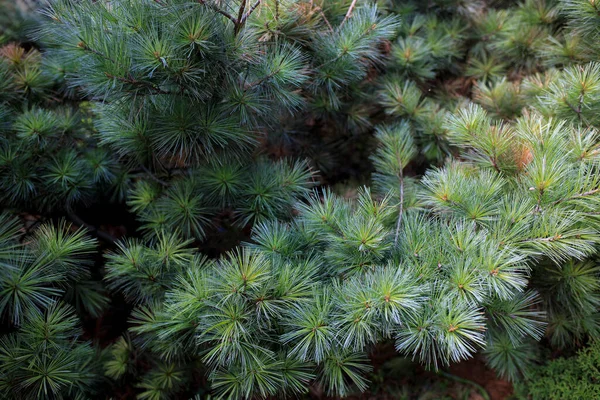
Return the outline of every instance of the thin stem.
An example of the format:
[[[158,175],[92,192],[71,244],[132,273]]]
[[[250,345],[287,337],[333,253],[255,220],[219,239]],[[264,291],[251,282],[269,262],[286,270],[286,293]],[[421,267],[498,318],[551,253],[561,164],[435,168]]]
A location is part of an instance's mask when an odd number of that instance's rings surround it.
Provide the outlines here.
[[[248,18],[260,4],[261,2],[261,0],[257,0],[249,10],[243,17],[241,21],[240,20],[240,25],[246,24],[245,23]]]
[[[235,25],[234,32],[237,34],[241,28],[241,22],[244,16],[245,8],[246,8],[246,4],[248,0],[242,0],[242,1],[239,8],[238,13],[237,19]]]
[[[565,98],[565,102],[577,115],[580,123],[585,123],[585,125],[589,127],[589,123],[583,119],[582,110],[584,98],[584,92],[582,88],[578,100],[578,104],[577,108],[570,104]]]
[[[260,85],[280,72],[282,68],[283,64],[283,60],[282,60],[277,68],[273,71],[267,75],[256,81],[250,83],[245,86],[244,91],[245,91],[256,86]]]
[[[310,170],[310,176],[312,181],[315,186],[317,185],[316,176],[318,171],[315,172],[310,164],[307,161],[307,165],[309,172]]]
[[[578,114],[579,120],[580,118],[580,111],[571,104],[566,100],[565,99],[565,104],[567,104],[574,112]]]
[[[108,61],[109,61],[118,66],[122,65],[114,59],[108,56],[101,52],[90,47],[84,42],[82,41],[83,42],[79,42],[77,46],[85,51],[87,51],[100,57]]]
[[[92,234],[105,241],[110,243],[114,243],[118,241],[118,238],[106,232],[100,230],[96,227],[87,223],[74,213],[72,210],[68,209],[67,214],[68,218],[74,223],[80,226],[85,228]]]
[[[357,0],[353,0],[350,6],[349,7],[347,12],[343,20],[340,25],[340,29],[344,24],[348,19],[349,19],[356,4]]]
[[[239,24],[240,20],[241,21],[244,15],[246,4],[248,0],[242,0],[242,1],[239,8],[237,20]]]
[[[544,189],[539,189],[538,194],[538,200],[535,208],[534,213],[538,213],[541,212],[542,208],[541,207],[542,199],[544,195],[545,192]]]
[[[560,235],[550,236],[552,237],[535,238],[518,241],[518,243],[526,243],[537,242],[541,242],[545,243],[552,242],[562,239],[562,235],[558,234]]]
[[[332,34],[334,31],[334,30],[332,26],[328,20],[326,16],[321,8],[318,9],[318,10],[329,29]]]
[[[443,371],[438,371],[438,374],[447,378],[455,381],[461,383],[468,384],[472,386],[478,390],[481,396],[484,400],[490,400],[491,398],[489,394],[485,389],[484,387],[470,380],[459,377]]]
[[[315,69],[319,69],[340,59],[344,56],[348,54],[348,50],[344,48],[337,56],[330,60],[324,62],[315,68]],[[353,45],[363,38],[364,37],[372,32],[375,28],[375,24],[373,24],[364,31],[352,44]]]
[[[586,192],[577,194],[572,196],[568,198],[558,200],[553,203],[553,205],[560,204],[560,203],[580,198],[589,196],[597,193],[600,192],[600,187],[596,189],[590,190]]]
[[[149,82],[138,80],[134,78],[130,77],[129,78],[115,75],[105,72],[105,76],[110,79],[114,79],[121,82],[137,86],[148,88],[160,94],[170,94],[170,92],[162,90],[161,88],[154,84]],[[118,61],[108,56],[101,52],[90,47],[83,42],[78,43],[78,47],[82,49],[106,60],[111,62],[120,68],[121,65]]]
[[[140,164],[140,167],[151,179],[160,184],[163,186],[169,186],[169,183],[157,177],[148,169],[143,165]]]
[[[404,185],[403,172],[401,171],[400,170],[399,177],[400,202],[399,205],[399,213],[397,222],[396,227],[395,235],[394,244],[397,245],[400,229],[403,214],[404,192]]]
[[[214,11],[224,16],[230,20],[235,24],[237,25],[237,21],[232,15],[221,9],[212,4],[206,3],[206,1],[204,0],[198,0],[199,3],[206,6],[210,8]]]
[[[147,88],[159,94],[173,94],[170,92],[162,89],[156,85],[152,83],[135,79],[136,78],[129,78],[113,75],[105,72],[106,77],[110,79],[115,79],[118,81],[136,86]]]

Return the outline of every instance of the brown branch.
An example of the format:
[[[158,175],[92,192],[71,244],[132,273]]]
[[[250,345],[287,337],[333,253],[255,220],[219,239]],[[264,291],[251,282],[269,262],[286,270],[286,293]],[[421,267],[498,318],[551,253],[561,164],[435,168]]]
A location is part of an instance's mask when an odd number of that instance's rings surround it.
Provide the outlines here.
[[[519,243],[544,242],[553,242],[562,239],[562,235],[558,234],[550,237],[537,238],[527,239],[519,241],[517,242]]]
[[[156,85],[152,83],[144,81],[141,81],[131,77],[127,78],[127,77],[118,76],[105,72],[105,76],[110,79],[115,79],[121,82],[137,86],[142,86],[150,89],[160,94],[171,94],[170,92],[162,90]],[[116,60],[108,56],[103,53],[88,46],[85,42],[81,41],[76,46],[80,48],[95,55],[113,63],[118,67],[121,67],[121,64]]]
[[[105,241],[111,243],[116,243],[119,239],[112,235],[107,232],[100,230],[96,227],[87,223],[84,221],[72,211],[68,209],[67,214],[68,218],[74,223],[80,226],[85,228],[90,233]]]
[[[277,69],[270,73],[264,77],[256,81],[252,82],[245,86],[244,91],[245,91],[251,88],[259,85],[263,83],[267,80],[269,79],[280,72],[282,68],[283,61],[282,61]]]
[[[566,97],[564,100],[566,105],[567,104],[577,115],[580,123],[586,122],[585,123],[589,128],[589,124],[585,121],[583,121],[582,108],[583,107],[584,95],[583,89],[582,89],[579,96],[578,103],[578,107],[576,108],[566,100]]]
[[[348,49],[343,49],[342,52],[332,59],[322,63],[322,64],[313,69],[317,69],[321,68],[338,60],[344,56],[348,54]],[[364,31],[353,43],[353,44],[357,42],[367,35],[369,34],[375,29],[376,25],[374,24],[373,24]]]
[[[332,26],[328,20],[326,16],[321,8],[318,9],[318,10],[329,29],[332,34],[334,31],[334,30]]]
[[[246,4],[248,0],[242,0],[238,13],[237,18],[235,18],[229,14],[224,11],[219,9],[215,6],[208,4],[206,4],[204,0],[197,0],[202,4],[206,5],[216,11],[224,15],[234,23],[234,33],[237,35],[243,27],[245,23],[249,17],[260,4],[262,0],[257,0],[251,7],[246,13]]]
[[[260,4],[261,2],[261,0],[257,0],[245,15],[244,15],[239,23],[240,23],[240,28],[244,25],[246,21],[249,17]]]
[[[230,20],[235,24],[237,24],[237,20],[231,15],[225,11],[212,4],[208,3],[207,4],[205,0],[198,0],[199,3],[208,7],[214,11],[224,16]]]
[[[240,5],[236,22],[235,28],[234,30],[236,34],[238,33],[241,27],[241,22],[244,16],[245,9],[247,0],[242,0]]]
[[[580,112],[580,111],[572,105],[565,99],[565,104],[569,106],[572,110],[573,111],[578,114],[578,117]]]
[[[157,177],[148,169],[144,166],[145,165],[140,164],[140,167],[151,179],[160,184],[163,186],[169,186],[169,183]]]
[[[150,82],[142,81],[138,80],[134,78],[128,78],[114,75],[107,73],[104,74],[111,79],[115,79],[121,82],[133,85],[138,86],[144,87],[154,91],[159,94],[172,94],[172,92],[166,91],[162,89],[156,85]]]
[[[350,6],[349,7],[347,12],[344,18],[339,27],[341,28],[344,24],[351,16],[353,10],[356,4],[356,1],[358,0],[353,0]]]
[[[122,65],[119,63],[114,59],[108,56],[103,53],[88,46],[85,42],[81,41],[77,44],[77,47],[89,52],[102,58],[113,63],[118,66]]]
[[[403,172],[401,171],[400,170],[399,177],[400,200],[399,207],[399,214],[396,226],[394,244],[397,245],[400,229],[403,214],[404,192],[404,185]]]
[[[589,196],[597,193],[600,192],[600,187],[596,189],[590,190],[586,192],[577,194],[571,197],[565,199],[561,199],[554,202],[553,205],[559,204],[568,201],[580,198]]]

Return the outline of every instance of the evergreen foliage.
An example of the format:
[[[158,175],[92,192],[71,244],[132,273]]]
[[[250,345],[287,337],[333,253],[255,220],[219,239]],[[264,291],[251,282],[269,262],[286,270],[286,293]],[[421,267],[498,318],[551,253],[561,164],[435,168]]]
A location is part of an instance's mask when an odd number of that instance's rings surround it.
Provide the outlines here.
[[[101,192],[114,189],[113,182],[120,172],[120,168],[113,157],[106,150],[99,147],[86,118],[85,104],[78,105],[67,96],[61,101],[55,101],[54,97],[60,90],[60,84],[64,77],[61,64],[54,64],[51,58],[44,57],[35,49],[28,50],[14,43],[9,43],[0,48],[0,76],[2,80],[0,98],[0,113],[2,117],[0,147],[0,179],[3,189],[2,202],[11,207],[44,211],[60,209],[66,210],[78,203],[88,204]]]
[[[312,387],[338,398],[369,389],[370,355],[385,343],[427,368],[435,370],[481,355],[489,366],[531,398],[563,397],[551,382],[557,371],[565,370],[565,388],[582,380],[585,393],[594,393],[594,353],[600,330],[600,287],[596,253],[600,240],[598,209],[600,205],[600,57],[597,4],[592,0],[358,2],[349,0],[128,1],[51,0],[34,19],[10,4],[0,3],[11,17],[0,29],[0,204],[9,210],[0,216],[0,395],[6,398],[78,399],[133,395],[140,399],[215,398],[288,398],[306,395]],[[109,222],[89,223],[77,213],[104,208],[132,216],[119,233]],[[535,366],[544,347],[570,352],[591,342],[574,360],[554,360],[545,367]],[[22,28],[31,22],[35,27],[25,37]]]
[[[83,398],[94,392],[94,388],[100,378],[97,351],[88,342],[81,340],[82,332],[75,310],[63,301],[69,297],[80,296],[79,285],[85,285],[90,278],[89,257],[95,251],[96,243],[81,231],[69,232],[70,226],[63,224],[56,226],[42,225],[33,236],[26,238],[26,246],[20,243],[19,221],[3,213],[0,217],[2,229],[1,234],[2,274],[0,278],[0,311],[13,331],[3,336],[0,342],[0,391],[5,398]],[[85,299],[83,303],[86,312],[97,315],[107,304],[107,299],[98,293]]]
[[[568,358],[558,358],[532,370],[531,375],[525,380],[516,386],[515,395],[533,399],[568,399],[597,398],[600,394],[596,378],[599,364],[598,343],[594,342],[587,347],[579,351],[576,356]]]

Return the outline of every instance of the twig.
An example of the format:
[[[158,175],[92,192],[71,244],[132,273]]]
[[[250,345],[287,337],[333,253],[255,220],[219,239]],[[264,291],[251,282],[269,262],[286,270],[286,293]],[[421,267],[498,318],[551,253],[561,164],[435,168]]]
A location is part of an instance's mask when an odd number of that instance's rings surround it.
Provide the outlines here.
[[[235,24],[237,24],[237,20],[231,15],[225,11],[219,8],[212,4],[206,3],[206,1],[204,0],[198,0],[199,3],[206,6],[210,8],[214,11],[224,16],[230,20]]]
[[[583,103],[584,98],[584,94],[583,89],[580,93],[579,99],[578,110],[578,115],[581,122],[582,119],[582,115],[581,115]]]
[[[71,210],[67,210],[67,215],[70,220],[76,224],[88,230],[88,232],[98,237],[98,238],[110,243],[114,243],[118,241],[118,238],[108,233],[98,229],[98,228],[85,222]]]
[[[244,15],[239,23],[240,23],[240,27],[244,24],[249,17],[260,4],[261,2],[261,0],[257,0],[245,15]]]
[[[499,167],[498,168],[497,160],[495,155],[495,153],[493,157],[490,157],[490,162],[491,160],[492,165],[496,172],[501,173],[501,171]]]
[[[127,78],[127,77],[118,76],[105,72],[105,76],[110,79],[114,79],[121,82],[133,85],[145,87],[155,91],[156,93],[163,94],[171,94],[171,92],[165,91],[156,85],[150,82],[142,81],[131,77]],[[115,64],[116,66],[121,67],[122,65],[116,60],[108,56],[101,52],[90,47],[84,42],[79,42],[77,46],[85,51],[93,54]]]
[[[596,189],[590,190],[586,192],[577,194],[565,199],[560,199],[554,202],[553,205],[559,204],[563,202],[572,200],[592,195],[597,193],[600,192],[600,187]]]
[[[403,173],[404,172],[400,171],[399,178],[400,197],[399,210],[399,214],[396,226],[394,244],[397,245],[399,234],[402,218],[403,213],[404,191],[404,186]]]
[[[77,44],[77,46],[85,51],[87,51],[115,64],[120,67],[122,65],[116,60],[108,56],[103,53],[88,46],[85,42],[82,41]]]
[[[332,59],[326,61],[318,66],[314,68],[317,69],[321,68],[338,60],[344,56],[348,54],[348,49],[343,49],[337,56]],[[366,29],[352,44],[356,43],[357,42],[370,33],[375,29],[375,25],[372,25]]]
[[[579,115],[577,116],[579,116],[580,111],[571,104],[565,99],[565,104],[567,104],[572,110],[573,111]]]
[[[565,102],[577,115],[580,123],[585,123],[589,128],[589,123],[583,119],[582,110],[584,98],[584,94],[583,89],[580,93],[578,101],[578,107],[576,108],[565,99]]]
[[[256,81],[250,83],[245,86],[244,91],[245,91],[256,86],[260,85],[280,72],[282,67],[283,61],[282,61],[277,69],[267,75]]]
[[[349,19],[354,8],[357,0],[353,0],[350,6],[349,7],[347,12],[344,18],[339,27],[341,28],[348,19]]]
[[[159,94],[173,94],[170,92],[162,89],[156,85],[150,82],[143,81],[132,78],[128,78],[114,75],[107,73],[104,75],[110,79],[115,79],[118,81],[132,85],[144,87],[152,90]]]
[[[242,0],[239,8],[238,15],[234,31],[236,32],[234,33],[238,33],[241,27],[240,25],[244,15],[246,4],[248,0]]]
[[[207,5],[212,8],[216,11],[222,14],[227,16],[234,24],[234,33],[237,35],[242,28],[249,17],[260,4],[262,0],[257,0],[250,8],[246,13],[246,4],[247,0],[242,0],[242,2],[239,9],[237,18],[232,17],[231,15],[213,6]],[[199,0],[201,4],[205,4],[203,0]]]
[[[311,175],[310,176],[313,183],[316,187],[317,182],[316,180],[316,176],[319,171],[313,171],[313,169],[311,165],[307,162],[306,164]]]
[[[463,384],[468,384],[472,386],[477,389],[484,400],[490,400],[491,398],[489,394],[485,389],[484,387],[470,380],[459,377],[443,371],[438,371],[438,374],[445,377]]]
[[[140,164],[140,167],[151,179],[160,184],[163,186],[169,186],[169,183],[157,177],[148,169],[144,166],[145,165]]]
[[[559,235],[561,234],[549,237],[538,238],[526,239],[518,241],[518,243],[527,243],[536,242],[549,243],[562,239],[562,235]]]
[[[334,30],[332,26],[328,20],[326,16],[321,8],[318,9],[318,10],[326,24],[331,32],[332,34],[334,31]]]

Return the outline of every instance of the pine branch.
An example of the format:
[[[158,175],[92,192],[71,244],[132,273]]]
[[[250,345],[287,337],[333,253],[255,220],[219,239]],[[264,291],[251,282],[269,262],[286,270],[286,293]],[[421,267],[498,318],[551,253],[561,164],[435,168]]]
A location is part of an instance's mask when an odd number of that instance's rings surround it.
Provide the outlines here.
[[[86,228],[88,232],[94,235],[103,240],[112,244],[116,243],[119,239],[112,235],[107,232],[103,231],[92,225],[87,223],[77,215],[71,210],[67,210],[67,215],[70,220],[74,223],[82,227]]]
[[[395,235],[394,244],[397,245],[402,219],[403,214],[404,192],[404,182],[403,173],[401,170],[398,176],[399,178],[400,201],[399,206],[399,213],[397,221]]]
[[[154,91],[155,93],[162,94],[172,94],[172,92],[164,90],[152,83],[138,80],[133,78],[128,78],[117,76],[107,73],[104,74],[111,79],[115,79],[118,81],[136,86],[147,88]]]
[[[261,0],[257,0],[247,13],[244,16],[241,21],[241,24],[244,24],[249,17],[260,4],[261,2]]]
[[[349,53],[348,47],[346,47],[335,57],[331,59],[324,62],[316,67],[314,69],[319,69],[323,67],[333,63],[345,56]],[[367,28],[358,36],[355,39],[350,45],[354,45],[375,30],[377,24],[372,24]]]
[[[353,0],[349,7],[345,16],[343,20],[340,25],[340,28],[344,25],[346,21],[350,18],[353,10],[356,4],[357,0]]]
[[[555,205],[572,200],[573,200],[593,195],[599,192],[600,192],[600,188],[596,188],[598,189],[589,190],[589,191],[577,194],[568,198],[560,199],[551,204]]]
[[[237,21],[236,28],[239,29],[239,24],[243,18],[246,5],[246,4],[248,0],[242,0],[238,11]]]
[[[438,374],[447,378],[463,384],[467,384],[472,386],[476,389],[477,389],[481,396],[484,400],[491,400],[491,398],[489,394],[484,387],[470,380],[459,377],[455,375],[453,375],[444,371],[437,371]]]
[[[140,167],[151,179],[160,184],[163,186],[168,187],[169,185],[169,183],[157,177],[147,168],[144,165],[140,164]]]
[[[156,85],[149,82],[141,81],[133,78],[129,78],[118,76],[105,72],[105,76],[111,79],[115,79],[121,82],[137,86],[142,86],[150,89],[160,94],[171,94],[171,92],[162,90]],[[101,52],[90,47],[84,42],[79,42],[78,47],[104,59],[111,62],[117,66],[121,65],[114,59],[108,56]]]
[[[237,27],[237,20],[230,14],[223,10],[219,8],[215,5],[210,3],[207,3],[206,0],[198,0],[199,3],[208,7],[214,11],[224,16],[234,23]]]
[[[334,31],[334,30],[328,19],[323,11],[319,6],[318,9],[318,10],[322,17],[328,27],[329,30],[332,34]]]
[[[538,238],[534,238],[521,240],[516,243],[522,243],[541,242],[550,243],[562,239],[562,235],[554,235],[554,236]]]
[[[111,62],[117,66],[120,66],[120,63],[119,63],[114,59],[106,55],[105,54],[90,47],[84,42],[79,42],[77,46],[85,51],[87,51],[104,59]]]
[[[245,24],[247,20],[249,17],[260,4],[262,0],[257,0],[245,14],[243,12],[245,7],[245,0],[241,3],[244,7],[240,6],[240,11],[236,25],[235,32],[238,33],[242,28]]]
[[[249,89],[260,85],[269,79],[276,75],[281,71],[283,63],[283,59],[277,68],[273,71],[272,72],[256,81],[250,83],[245,86],[244,91],[248,90]]]
[[[590,124],[583,120],[582,107],[583,107],[584,95],[583,88],[582,88],[579,95],[578,100],[578,104],[577,108],[575,107],[565,99],[564,101],[566,105],[574,111],[577,115],[578,119],[580,123],[585,123],[588,128]]]

